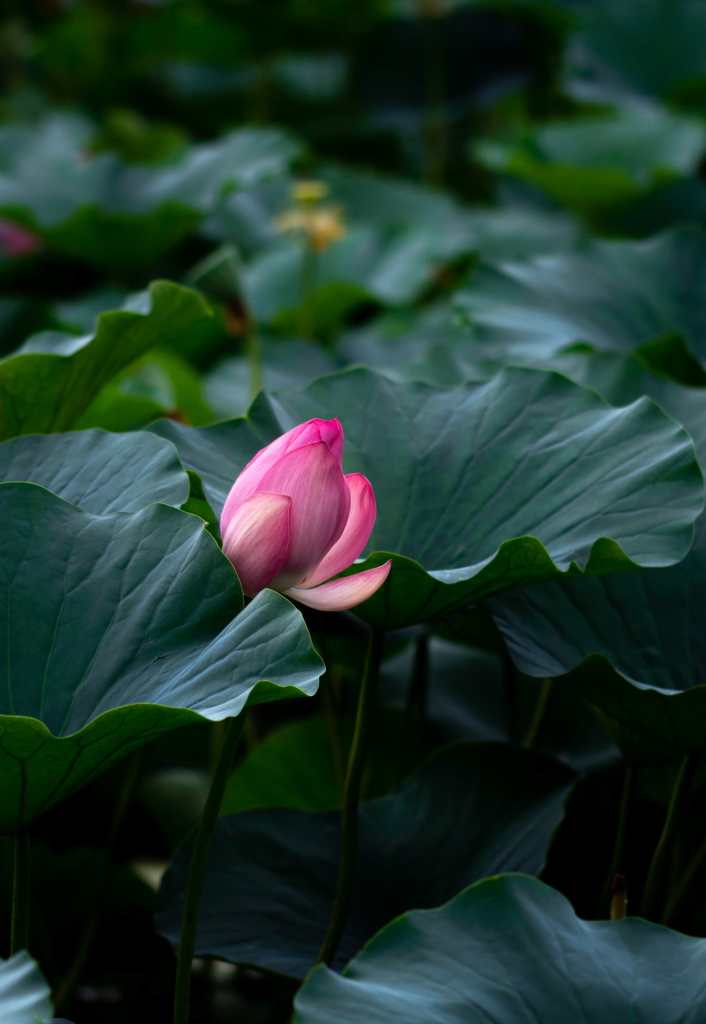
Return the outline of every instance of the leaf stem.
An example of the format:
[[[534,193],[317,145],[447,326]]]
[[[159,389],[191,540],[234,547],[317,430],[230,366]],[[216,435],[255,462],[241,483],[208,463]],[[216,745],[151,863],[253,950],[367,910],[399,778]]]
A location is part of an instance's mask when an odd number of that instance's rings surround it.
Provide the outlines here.
[[[88,916],[85,922],[78,948],[70,968],[60,985],[55,997],[55,1008],[61,1006],[71,994],[80,978],[93,945],[94,938],[102,912],[113,869],[113,860],[116,843],[124,818],[133,796],[135,787],[141,768],[143,750],[134,753],[130,760],[115,806],[108,834],[102,852],[101,862],[98,871],[98,878]]]
[[[30,905],[30,842],[29,833],[26,829],[15,834],[14,839],[14,862],[11,930],[11,955],[23,949],[28,950]]]
[[[303,245],[300,292],[299,327],[300,338],[308,340],[315,340],[314,292],[316,288],[318,265],[318,255],[310,241],[306,237]]]
[[[401,781],[412,768],[420,757],[423,750],[425,721],[427,713],[429,664],[428,635],[424,633],[417,639],[412,670],[403,720],[397,781]]]
[[[534,749],[536,745],[543,726],[549,701],[551,697],[555,684],[555,679],[551,677],[543,680],[539,695],[536,703],[533,716],[525,738],[523,743],[523,747],[528,750]]]
[[[224,793],[242,730],[245,716],[242,712],[238,717],[229,720],[213,775],[208,795],[196,837],[190,868],[185,899],[177,964],[174,1009],[174,1024],[188,1024],[192,965],[196,943],[200,903],[211,844]]]
[[[634,783],[635,770],[633,763],[627,763],[624,774],[615,844],[613,854],[608,873],[601,896],[599,910],[599,916],[609,916],[612,888],[615,876],[625,874],[625,862],[627,839],[627,832],[630,804]]]
[[[668,925],[672,919],[694,878],[706,859],[706,841],[704,841],[696,852],[671,893],[669,894],[663,915],[660,923]]]
[[[341,854],[337,890],[329,928],[316,962],[331,964],[337,952],[347,920],[351,902],[357,857],[357,839],[358,809],[365,758],[371,729],[375,696],[384,641],[384,631],[371,628],[364,672],[359,697],[354,734],[349,757],[344,789],[341,830]]]
[[[683,817],[698,757],[698,753],[688,753],[683,759],[672,792],[669,806],[663,829],[651,862],[640,908],[642,918],[653,919],[665,869],[674,841]]]

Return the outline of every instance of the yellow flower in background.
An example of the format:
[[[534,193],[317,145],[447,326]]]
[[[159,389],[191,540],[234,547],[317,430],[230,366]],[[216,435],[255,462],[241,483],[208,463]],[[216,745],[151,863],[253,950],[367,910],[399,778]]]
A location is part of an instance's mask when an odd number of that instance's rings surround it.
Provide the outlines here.
[[[275,220],[279,232],[297,231],[305,236],[311,249],[316,252],[322,252],[345,235],[346,230],[342,205],[321,202],[327,197],[329,190],[326,183],[318,180],[302,180],[294,183],[291,190],[291,196],[296,205],[278,216]]]

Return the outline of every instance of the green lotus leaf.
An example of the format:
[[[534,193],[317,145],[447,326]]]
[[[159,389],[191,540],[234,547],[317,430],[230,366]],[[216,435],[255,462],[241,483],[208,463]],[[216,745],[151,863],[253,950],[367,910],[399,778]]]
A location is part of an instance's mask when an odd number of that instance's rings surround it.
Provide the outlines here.
[[[702,480],[688,435],[646,398],[620,410],[609,407],[595,394],[553,373],[509,368],[484,385],[465,384],[447,391],[420,384],[400,384],[367,370],[353,370],[320,379],[303,391],[260,396],[245,418],[197,430],[165,420],[151,428],[174,443],[185,466],[200,473],[207,499],[218,513],[235,478],[257,450],[294,425],[311,417],[340,418],[345,431],[344,470],[364,472],[374,487],[379,510],[366,561],[347,570],[353,573],[393,558],[391,577],[379,592],[356,611],[368,622],[382,628],[395,628],[431,619],[500,591],[545,580],[562,573],[576,575],[612,572],[640,565],[670,565],[684,557],[691,543],[693,522],[703,506]]]
[[[701,603],[706,583],[706,518],[698,519],[694,544],[684,561],[673,567],[591,579],[559,580],[493,598],[487,603],[505,638],[513,658],[522,671],[535,676],[564,676],[616,726],[619,738],[622,731],[637,733],[645,742],[643,754],[631,744],[635,756],[659,756],[670,760],[706,746],[706,644],[702,626]]]
[[[590,101],[633,104],[636,96],[649,97],[678,99],[682,89],[694,99],[703,98],[706,81],[706,9],[691,0],[623,0],[619,5],[607,0],[598,0],[584,6],[587,24],[574,35],[569,51],[569,79],[567,86],[575,96]],[[680,60],[672,59],[677,52]]]
[[[540,871],[550,838],[563,815],[563,803],[576,774],[553,758],[501,744],[453,744],[428,761],[393,794],[360,806],[357,877],[351,912],[336,964],[342,966],[378,929],[408,909],[438,905],[474,880],[504,870]],[[201,905],[196,952],[303,978],[312,966],[326,932],[335,893],[339,856],[339,811],[311,813],[293,808],[265,808],[219,818]],[[160,931],[177,945],[190,852],[188,844],[178,852],[162,884],[157,922]]]
[[[698,1024],[703,1013],[706,942],[635,918],[614,922],[587,922],[578,918],[566,898],[538,881],[518,874],[479,881],[440,909],[412,911],[382,930],[339,976],[324,966],[316,968],[295,998],[295,1024],[427,1024],[432,1020],[437,1024],[536,1024],[540,1021],[567,1024]]]
[[[212,315],[201,296],[187,288],[165,281],[152,283],[149,290],[130,297],[123,308],[99,315],[95,331],[82,337],[54,332],[36,334],[17,352],[0,361],[0,441],[23,434],[61,432],[71,428],[106,383],[121,370],[155,346],[169,342],[170,336],[184,333]]]
[[[562,207],[588,215],[635,200],[665,178],[689,177],[696,171],[706,147],[706,131],[699,120],[657,106],[646,105],[542,126],[516,145],[482,141],[474,146],[475,157],[491,169],[523,179],[545,192]]]
[[[2,677],[0,683],[0,831],[11,832],[23,827],[126,754],[164,732],[185,723],[237,715],[246,705],[315,691],[321,667],[299,612],[281,596],[266,590],[243,611],[241,587],[233,570],[197,517],[159,503],[133,514],[92,515],[29,483],[0,483],[0,560],[2,567],[0,602]]]
[[[658,374],[675,377],[686,385],[705,385],[703,365],[706,361],[706,232],[696,228],[678,228],[643,242],[591,240],[576,251],[540,257],[526,262],[480,267],[457,297],[456,306],[474,327],[474,352],[497,360],[532,365],[580,343],[599,352],[635,353],[643,364]]]
[[[173,447],[150,433],[112,434],[99,429],[52,435],[27,435],[0,444],[0,482],[21,481],[39,484],[69,502],[97,515],[118,511],[135,512],[155,501],[179,507],[189,498],[189,479]]]
[[[53,1014],[50,990],[38,967],[26,951],[22,950],[6,960],[0,960],[0,1018],[4,1024],[47,1024]]]
[[[140,267],[147,267],[195,229],[202,217],[213,210],[231,189],[251,186],[254,182],[284,171],[300,147],[281,130],[249,127],[233,131],[218,141],[194,146],[176,163],[160,167],[128,165],[112,152],[85,157],[95,131],[92,123],[75,115],[53,115],[32,129],[13,126],[0,130],[0,147],[8,153],[0,174],[0,208],[41,235],[53,248],[109,271],[133,275]]]

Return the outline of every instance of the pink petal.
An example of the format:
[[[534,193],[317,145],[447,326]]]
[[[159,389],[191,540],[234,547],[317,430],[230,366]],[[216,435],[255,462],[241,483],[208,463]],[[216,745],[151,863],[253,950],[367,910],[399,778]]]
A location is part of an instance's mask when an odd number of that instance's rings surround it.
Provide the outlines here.
[[[252,597],[270,584],[278,574],[287,555],[290,533],[289,525],[291,498],[280,493],[258,492],[245,500],[231,517],[223,539],[223,551],[230,560],[239,576],[244,594]]]
[[[307,606],[325,611],[343,611],[357,606],[372,596],[386,580],[392,564],[390,560],[381,566],[369,569],[355,575],[334,580],[312,589],[289,589],[284,591],[285,595]]]
[[[18,257],[30,254],[37,251],[41,246],[41,241],[37,236],[20,225],[6,218],[0,218],[0,247],[9,257]]]
[[[318,442],[293,449],[278,460],[274,466],[262,477],[259,486],[262,490],[289,495],[291,499],[290,520],[290,538],[287,556],[279,574],[272,584],[273,589],[283,590],[298,583],[319,564],[322,558],[343,532],[350,510],[350,491],[337,460],[324,441]]]
[[[330,420],[312,419],[293,428],[259,451],[250,461],[236,479],[226,500],[221,517],[221,534],[224,534],[231,516],[240,503],[257,490],[261,489],[260,483],[264,475],[287,453],[297,448],[320,441],[327,444],[340,466],[343,446],[343,431],[338,420]]]
[[[334,419],[327,421],[318,419],[309,421],[318,425],[321,440],[325,442],[341,466],[344,441],[344,433],[341,425],[339,419]]]
[[[313,587],[336,575],[351,565],[362,552],[370,536],[376,517],[376,504],[372,486],[361,473],[345,475],[351,494],[351,505],[349,515],[342,535],[330,549],[316,569],[302,581],[301,586]]]

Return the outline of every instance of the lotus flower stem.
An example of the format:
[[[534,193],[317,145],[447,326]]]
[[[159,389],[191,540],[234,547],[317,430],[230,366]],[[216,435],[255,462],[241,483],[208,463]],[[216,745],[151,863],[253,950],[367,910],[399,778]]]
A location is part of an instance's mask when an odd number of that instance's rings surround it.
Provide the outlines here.
[[[523,745],[525,749],[530,750],[534,749],[539,738],[544,722],[548,705],[554,688],[555,682],[554,678],[548,678],[543,680],[542,684],[535,708],[532,720],[528,729]]]
[[[177,965],[174,1010],[174,1024],[188,1024],[192,965],[196,943],[199,909],[211,844],[221,804],[243,727],[245,716],[242,712],[238,717],[229,720],[196,837],[191,863],[185,898]]]
[[[683,759],[672,792],[665,823],[651,862],[640,908],[641,916],[649,919],[653,919],[667,862],[685,810],[698,757],[697,753],[688,753]]]
[[[317,963],[332,964],[337,951],[347,922],[351,902],[357,858],[357,843],[358,809],[365,758],[371,729],[376,690],[384,641],[384,631],[371,629],[364,672],[359,697],[353,740],[349,756],[344,791],[341,820],[341,854],[337,888],[332,915],[327,934],[318,956]]]
[[[11,955],[23,949],[28,950],[30,905],[30,840],[28,831],[24,830],[15,834],[14,841],[14,864],[11,933]]]
[[[610,911],[612,886],[616,875],[625,875],[625,860],[627,840],[627,830],[630,804],[634,783],[634,776],[635,772],[633,763],[627,763],[625,770],[620,805],[618,825],[614,850],[606,881],[601,896],[599,911],[599,916],[608,916]]]
[[[251,404],[263,388],[262,346],[256,326],[251,322],[245,340],[245,347],[248,365],[248,399]]]

